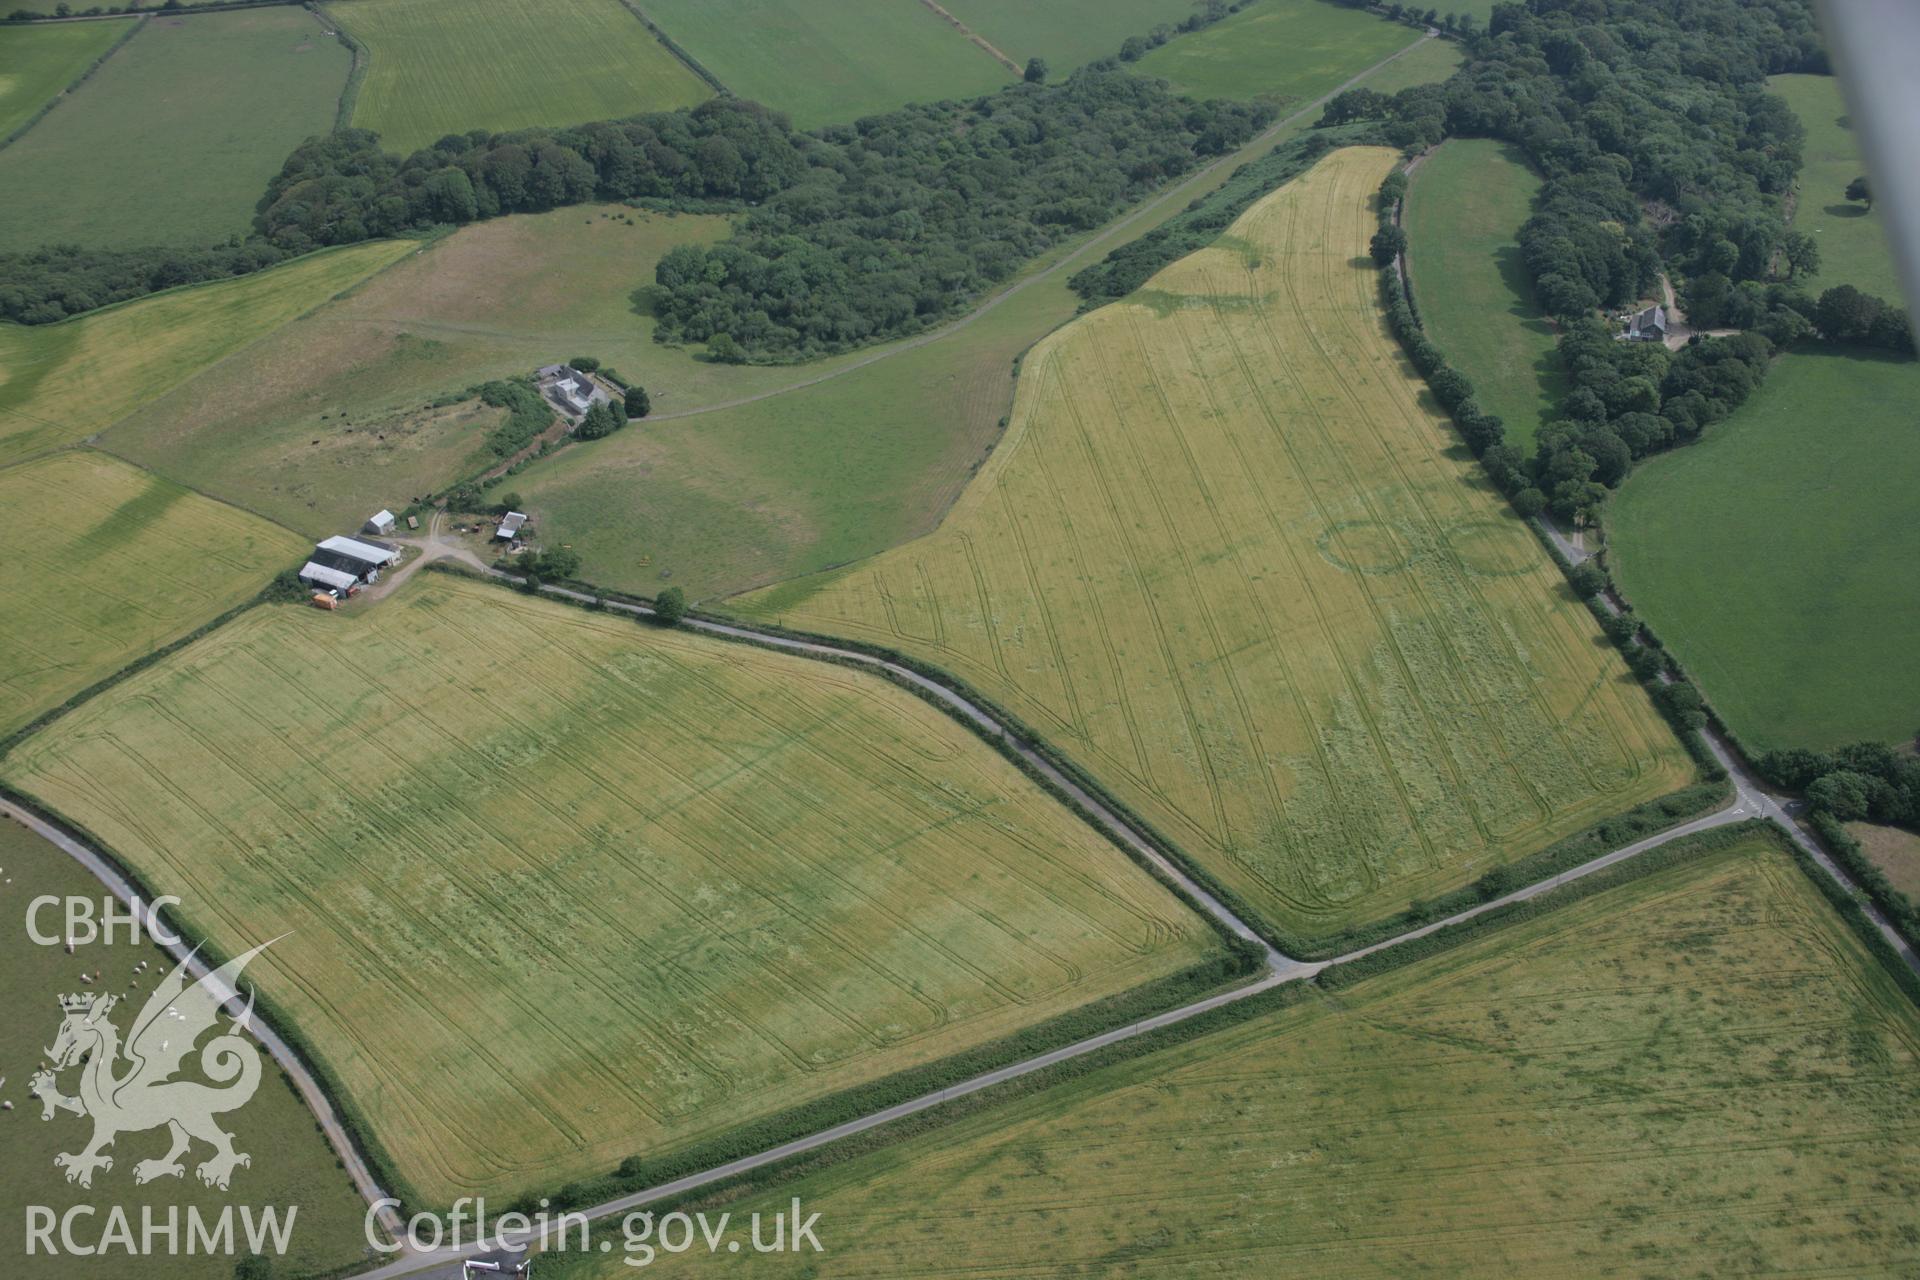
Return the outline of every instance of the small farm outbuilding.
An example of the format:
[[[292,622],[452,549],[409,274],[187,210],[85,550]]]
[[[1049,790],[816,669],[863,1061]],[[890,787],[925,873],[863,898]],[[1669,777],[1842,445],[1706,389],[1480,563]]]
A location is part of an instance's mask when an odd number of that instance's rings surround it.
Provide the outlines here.
[[[355,580],[371,582],[377,579],[379,570],[396,562],[399,558],[399,552],[383,545],[341,536],[333,536],[317,544],[310,563],[341,571],[351,575]]]
[[[496,539],[510,541],[517,536],[529,518],[526,514],[516,511],[509,511],[504,516],[496,531]]]
[[[346,592],[356,586],[359,580],[355,574],[310,560],[300,569],[299,578],[309,585],[329,591]]]
[[[384,536],[393,534],[397,525],[396,518],[391,511],[383,509],[369,518],[364,527],[364,532]]]

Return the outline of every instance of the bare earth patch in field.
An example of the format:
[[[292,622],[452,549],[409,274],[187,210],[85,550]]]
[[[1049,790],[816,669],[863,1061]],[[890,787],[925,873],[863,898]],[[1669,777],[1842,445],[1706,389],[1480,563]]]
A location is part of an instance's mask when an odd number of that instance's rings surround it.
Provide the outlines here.
[[[936,533],[866,562],[733,602],[743,613],[899,648],[963,676],[1053,741],[1256,908],[1296,935],[1327,935],[1459,884],[1593,822],[1679,786],[1692,774],[1685,754],[1525,528],[1491,492],[1384,332],[1366,249],[1373,191],[1395,157],[1383,148],[1340,151],[1245,213],[1218,243],[1164,270],[1136,294],[1050,335],[1026,357],[1008,434]]]
[[[188,919],[231,951],[292,931],[257,963],[261,988],[318,1047],[406,1178],[430,1204],[481,1191],[500,1198],[598,1172],[968,1048],[1186,967],[1215,952],[1214,936],[1159,884],[957,723],[902,690],[845,669],[529,599],[430,573],[379,605],[335,615],[289,606],[258,609],[80,709],[22,746],[4,765],[6,780],[84,825],[156,885],[185,899]]]

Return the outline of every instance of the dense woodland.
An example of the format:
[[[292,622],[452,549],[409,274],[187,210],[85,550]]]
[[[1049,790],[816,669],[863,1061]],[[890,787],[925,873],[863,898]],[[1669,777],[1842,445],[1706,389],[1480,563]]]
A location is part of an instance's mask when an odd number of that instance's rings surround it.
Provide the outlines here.
[[[451,135],[404,158],[384,151],[372,132],[346,128],[296,149],[259,203],[252,238],[209,250],[60,248],[0,256],[0,317],[42,324],[174,285],[238,275],[312,249],[596,200],[634,200],[686,208],[745,208],[740,229],[720,247],[675,252],[660,266],[662,338],[712,342],[723,359],[765,354],[795,358],[912,331],[954,311],[1062,236],[1097,225],[1152,187],[1244,142],[1271,117],[1268,107],[1176,100],[1160,85],[1108,69],[1083,71],[1061,84],[1024,83],[973,101],[921,105],[808,134],[793,132],[785,117],[747,101],[722,97],[692,109],[562,129]]]
[[[1155,186],[1245,142],[1271,117],[1269,107],[1175,99],[1161,83],[1092,67],[1057,85],[1023,84],[971,102],[923,105],[825,130],[808,149],[806,176],[747,212],[733,236],[715,247],[677,247],[659,263],[661,338],[711,342],[723,359],[749,355],[803,357],[913,332],[956,312],[1062,237],[1098,226]]]

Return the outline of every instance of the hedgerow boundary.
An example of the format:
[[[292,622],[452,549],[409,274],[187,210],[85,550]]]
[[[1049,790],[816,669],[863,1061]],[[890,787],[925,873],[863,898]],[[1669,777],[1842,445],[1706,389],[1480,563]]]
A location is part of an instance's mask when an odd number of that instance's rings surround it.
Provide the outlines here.
[[[422,1201],[393,1161],[363,1113],[332,1071],[330,1064],[272,996],[255,988],[250,989],[255,1014],[270,1026],[320,1088],[351,1145],[385,1191],[409,1207]],[[149,880],[83,824],[0,781],[0,796],[92,850],[149,903],[160,896]],[[213,970],[232,960],[236,953],[229,951],[181,905],[169,912],[174,933]],[[261,602],[255,600],[221,619],[223,624]]]
[[[338,99],[334,127],[335,133],[350,128],[352,116],[371,64],[372,52],[366,44],[355,36],[347,25],[339,21],[337,16],[321,8],[318,0],[304,0],[303,6],[320,22],[329,29],[349,52],[351,60],[349,72]]]
[[[1239,987],[1260,971],[1264,954],[1182,899],[1182,905],[1214,932],[1222,944],[1213,958],[919,1067],[906,1069],[746,1123],[656,1157],[630,1157],[610,1173],[567,1182],[546,1196],[549,1209],[577,1208],[630,1190],[712,1167],[1067,1045],[1093,1035]],[[451,1209],[428,1200],[402,1171],[320,1048],[272,996],[260,992],[254,1005],[320,1088],[351,1145],[386,1193],[399,1200],[404,1214]],[[287,602],[270,587],[174,643],[142,657],[0,742],[0,760],[32,733],[261,604]],[[0,796],[87,846],[148,901],[158,896],[154,886],[106,841],[69,816],[0,781]],[[175,931],[215,968],[234,957],[191,912],[178,908],[173,912]],[[512,590],[508,581],[437,562],[423,568]],[[542,1197],[537,1191],[517,1198],[509,1208],[532,1213]],[[547,596],[559,603],[591,608],[587,603]]]
[[[718,94],[724,96],[736,96],[720,79],[677,42],[632,0],[617,0],[621,5],[634,16],[663,47]]]
[[[1092,775],[1019,718],[966,680],[925,661],[883,646],[700,610],[688,610],[686,617],[777,638],[841,649],[891,663],[960,694],[1005,728],[1005,736],[992,735],[923,689],[876,672],[953,716],[1077,812],[1080,806],[1019,756],[1020,750],[1032,751],[1131,827],[1153,847],[1269,944],[1288,956],[1304,960],[1325,960],[1374,944],[1558,874],[1623,844],[1643,839],[1711,811],[1729,795],[1732,784],[1697,733],[1681,736],[1699,771],[1696,783],[1588,826],[1535,853],[1494,868],[1474,882],[1433,897],[1414,901],[1399,912],[1327,935],[1304,935],[1279,927],[1256,910]],[[650,600],[575,580],[571,585],[600,601],[651,607]],[[473,571],[437,561],[427,569],[479,578]],[[1159,874],[1123,841],[1109,837],[1150,872]],[[751,637],[725,636],[736,643],[755,644]],[[844,661],[815,653],[814,661]]]
[[[1252,907],[1100,781],[1021,720],[963,678],[897,650],[868,643],[695,610],[687,616],[728,626],[744,626],[783,638],[847,649],[898,665],[960,693],[1006,727],[1010,737],[986,739],[1045,784],[1045,779],[1018,760],[1018,748],[1031,750],[1120,817],[1276,949],[1301,960],[1325,960],[1373,944],[1565,871],[1622,843],[1633,842],[1710,811],[1730,793],[1730,782],[1697,734],[1683,739],[1699,768],[1701,781],[1578,831],[1533,854],[1499,866],[1472,883],[1433,897],[1412,902],[1402,911],[1328,935],[1305,935],[1280,927]],[[915,690],[937,705],[946,706],[923,691]]]
[[[1920,979],[1899,959],[1844,890],[1771,822],[1753,820],[1691,835],[1525,901],[1498,908],[1435,933],[1323,970],[1313,979],[1283,984],[1233,1003],[966,1096],[807,1153],[647,1204],[654,1214],[729,1206],[794,1180],[895,1145],[906,1140],[1077,1079],[1292,1007],[1310,999],[1327,997],[1363,981],[1437,956],[1516,924],[1537,919],[1601,893],[1724,850],[1748,838],[1763,837],[1788,854],[1915,1006],[1920,1008]]]
[[[82,87],[100,68],[105,62],[126,45],[150,20],[150,15],[135,20],[122,35],[94,59],[70,82],[17,127],[0,139],[1,150],[20,138],[47,116],[54,108]]]

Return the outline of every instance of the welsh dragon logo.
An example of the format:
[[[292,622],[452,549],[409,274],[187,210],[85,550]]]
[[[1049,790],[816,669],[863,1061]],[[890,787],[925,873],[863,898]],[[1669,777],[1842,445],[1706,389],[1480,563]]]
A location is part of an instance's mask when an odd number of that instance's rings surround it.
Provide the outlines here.
[[[251,950],[188,985],[191,953],[156,988],[129,1029],[124,1046],[110,1016],[119,996],[75,994],[60,997],[63,1018],[53,1046],[45,1050],[53,1069],[40,1071],[31,1082],[31,1092],[41,1099],[43,1121],[63,1111],[93,1119],[93,1137],[79,1153],[56,1155],[54,1162],[71,1182],[90,1188],[95,1170],[111,1171],[114,1159],[106,1153],[118,1136],[166,1126],[172,1145],[163,1157],[138,1161],[133,1170],[136,1184],[185,1175],[182,1160],[196,1139],[213,1147],[213,1155],[195,1169],[204,1184],[226,1190],[236,1166],[250,1166],[250,1156],[234,1149],[233,1137],[218,1126],[215,1117],[243,1106],[253,1097],[262,1076],[258,1050],[246,1037],[254,999],[202,1048],[198,1057],[200,1072],[214,1084],[175,1078],[202,1035],[213,1029],[240,973],[269,943]],[[76,1066],[80,1069],[77,1097],[59,1092],[58,1075]]]

